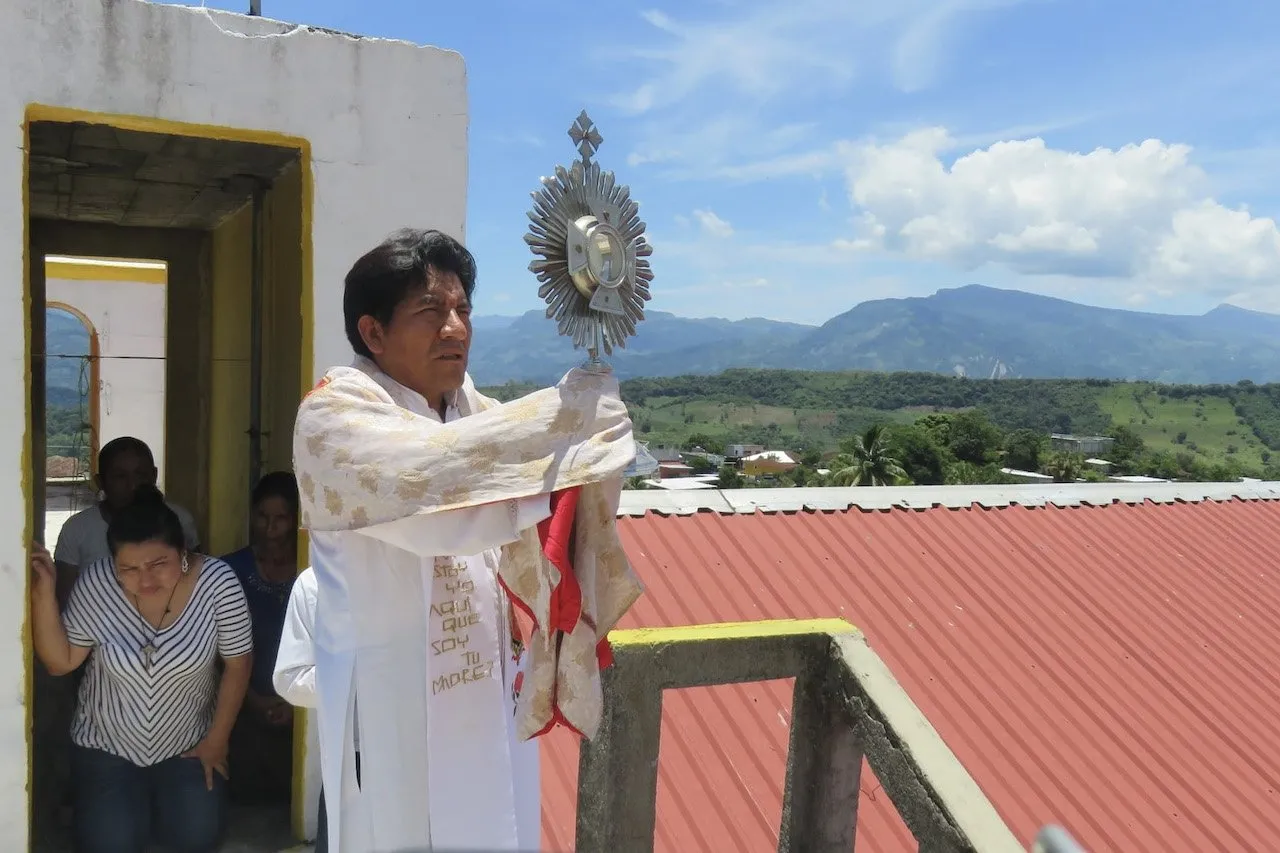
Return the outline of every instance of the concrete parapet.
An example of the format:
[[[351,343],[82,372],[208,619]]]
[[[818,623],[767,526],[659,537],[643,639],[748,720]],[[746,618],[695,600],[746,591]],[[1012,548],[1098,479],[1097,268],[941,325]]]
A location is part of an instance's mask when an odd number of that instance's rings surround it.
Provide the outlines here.
[[[663,690],[796,678],[779,851],[852,851],[856,832],[860,772],[864,756],[924,852],[1014,853],[1023,849],[984,794],[856,628],[843,620],[773,621],[613,632],[614,666],[604,673],[605,717],[597,737],[581,746],[576,849],[583,852],[653,851]]]

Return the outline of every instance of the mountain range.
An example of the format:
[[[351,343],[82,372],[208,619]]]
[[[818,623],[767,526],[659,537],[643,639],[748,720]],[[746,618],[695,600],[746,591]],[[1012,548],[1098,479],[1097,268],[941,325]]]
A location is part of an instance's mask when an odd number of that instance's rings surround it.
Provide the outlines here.
[[[731,368],[766,368],[936,372],[973,377],[1102,378],[1201,384],[1280,381],[1280,316],[1223,305],[1202,315],[1170,315],[1093,307],[1024,292],[969,285],[927,296],[867,301],[817,327],[755,318],[737,321],[681,318],[667,312],[649,311],[635,338],[609,358],[620,378],[716,373]],[[490,385],[513,380],[549,383],[583,360],[539,309],[516,317],[478,317],[470,367],[477,384]]]
[[[823,371],[852,370],[933,372],[973,377],[1102,378],[1201,384],[1280,381],[1280,316],[1223,305],[1201,315],[1169,315],[1093,307],[1024,292],[969,285],[921,297],[867,301],[817,326],[753,318],[735,321],[713,318],[686,318],[659,311],[648,312],[635,337],[608,359],[620,378],[712,374],[733,368],[779,368]],[[538,309],[519,316],[475,316],[470,368],[477,385],[498,385],[509,381],[551,383],[585,359]],[[79,354],[88,348],[84,328],[69,315],[50,311],[47,334],[49,353]],[[49,360],[50,398],[73,395],[80,380],[78,360]],[[52,389],[65,386],[70,395],[60,395]]]

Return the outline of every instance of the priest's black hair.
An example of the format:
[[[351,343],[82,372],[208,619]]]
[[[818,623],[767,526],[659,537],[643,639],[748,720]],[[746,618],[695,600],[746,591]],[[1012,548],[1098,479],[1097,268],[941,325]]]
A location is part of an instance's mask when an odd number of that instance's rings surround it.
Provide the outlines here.
[[[359,321],[363,316],[371,316],[384,326],[390,323],[397,307],[404,299],[427,285],[430,272],[456,274],[469,301],[474,291],[476,280],[476,265],[473,255],[459,241],[437,230],[403,229],[393,233],[376,247],[357,260],[345,278],[343,307],[346,337],[356,354],[373,358],[360,332]]]

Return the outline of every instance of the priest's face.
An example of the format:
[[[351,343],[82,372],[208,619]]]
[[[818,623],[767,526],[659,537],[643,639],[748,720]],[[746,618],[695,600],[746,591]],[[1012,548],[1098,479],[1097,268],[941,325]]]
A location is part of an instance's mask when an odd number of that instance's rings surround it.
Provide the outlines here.
[[[471,306],[458,275],[430,269],[426,286],[411,290],[395,309],[391,322],[383,326],[370,316],[361,320],[370,327],[361,331],[380,368],[395,380],[424,396],[433,407],[443,407],[446,396],[461,387],[466,373],[471,335]]]

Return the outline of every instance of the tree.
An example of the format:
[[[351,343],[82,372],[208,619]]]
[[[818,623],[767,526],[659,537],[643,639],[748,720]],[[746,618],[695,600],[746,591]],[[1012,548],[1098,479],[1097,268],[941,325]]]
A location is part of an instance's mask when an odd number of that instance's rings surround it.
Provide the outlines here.
[[[1047,437],[1034,430],[1020,429],[1012,432],[1006,437],[1004,445],[1004,464],[1008,467],[1020,470],[1036,472],[1040,469],[1047,443]]]
[[[897,484],[908,480],[907,475],[897,460],[890,455],[888,444],[888,434],[885,425],[873,425],[862,434],[854,437],[846,442],[840,455],[833,461],[831,479],[832,485],[843,486],[853,485],[862,486],[876,486]]]
[[[700,432],[691,434],[680,448],[685,451],[695,451],[699,450],[714,455],[724,455],[725,447],[723,442],[711,436]]]
[[[804,487],[810,485],[815,485],[812,481],[816,479],[816,475],[813,470],[803,465],[799,465],[790,472],[789,477],[790,483],[796,487]]]
[[[985,483],[985,478],[981,469],[969,462],[956,462],[947,467],[945,473],[945,485],[975,485]]]
[[[936,485],[944,483],[946,459],[944,451],[930,431],[919,425],[893,427],[890,433],[889,449],[890,455],[898,461],[911,481],[918,485]]]
[[[1113,471],[1122,474],[1134,473],[1142,464],[1142,458],[1147,454],[1143,439],[1132,429],[1126,425],[1113,425],[1106,434],[1114,440],[1112,448],[1108,455],[1108,461],[1113,462]]]
[[[690,467],[692,471],[695,475],[711,474],[716,472],[716,466],[709,461],[706,457],[694,455],[688,457],[686,462]]]
[[[916,420],[915,425],[930,434],[934,441],[941,449],[949,446],[952,416],[948,414],[938,413],[931,413]]]
[[[957,460],[969,462],[979,467],[995,459],[1002,442],[1003,437],[998,427],[991,423],[983,412],[974,410],[953,414],[949,428],[948,447]]]
[[[720,466],[718,484],[721,489],[735,489],[742,488],[743,484],[743,478],[741,474],[735,466],[728,464]]]
[[[1052,477],[1056,483],[1069,483],[1074,482],[1082,476],[1085,470],[1084,459],[1079,455],[1064,453],[1052,454],[1046,463],[1043,472]]]

